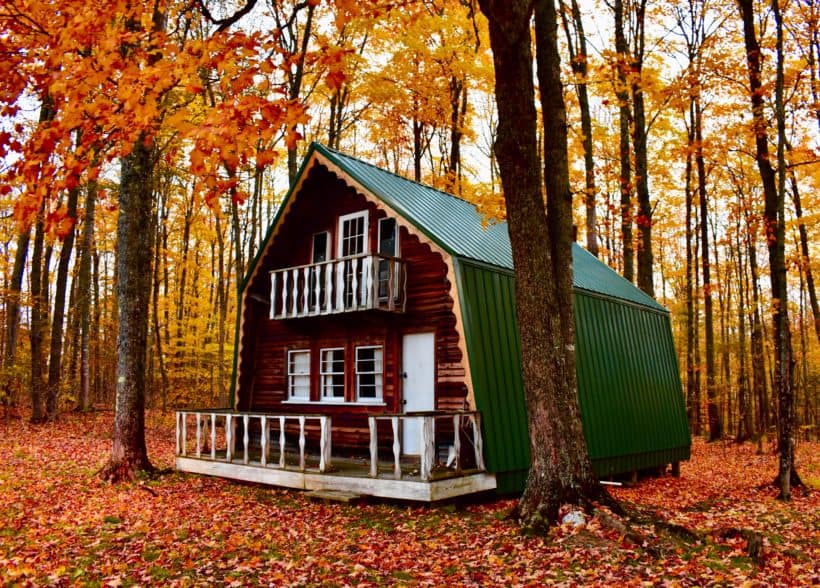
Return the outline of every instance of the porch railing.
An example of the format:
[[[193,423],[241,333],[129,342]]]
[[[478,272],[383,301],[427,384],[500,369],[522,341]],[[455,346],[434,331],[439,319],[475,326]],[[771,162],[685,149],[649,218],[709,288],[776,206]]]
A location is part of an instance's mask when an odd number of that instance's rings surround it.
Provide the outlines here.
[[[319,444],[318,473],[327,473],[331,471],[332,424],[330,415],[310,415],[250,413],[201,409],[176,411],[176,456],[181,457],[194,457],[207,460],[280,469],[293,468],[296,464],[286,464],[286,430],[297,431],[296,452],[298,456],[298,471],[307,471],[307,423],[314,422],[318,424]],[[402,464],[403,448],[402,425],[412,419],[420,423],[418,444],[420,449],[418,475],[422,481],[431,481],[438,460],[437,447],[445,446],[454,461],[446,467],[456,475],[461,475],[463,470],[485,471],[480,416],[478,411],[435,411],[418,413],[374,415],[368,417],[369,435],[369,476],[375,478],[379,477],[379,445],[378,424],[385,421],[390,423],[392,435],[382,436],[391,440],[392,470],[388,473],[396,480],[403,479]],[[237,454],[238,429],[241,422],[241,448]],[[471,462],[465,469],[465,459]]]
[[[375,254],[348,257],[335,260],[271,271],[270,319],[283,319],[375,309],[397,312],[404,312],[406,282],[405,267],[400,259]]]
[[[370,448],[370,477],[378,477],[378,442],[377,425],[379,421],[391,422],[393,463],[393,477],[399,481],[402,477],[401,459],[402,453],[402,434],[399,423],[412,419],[420,421],[420,437],[419,441],[420,455],[419,476],[424,481],[431,480],[433,469],[437,462],[435,429],[438,422],[452,422],[453,432],[452,443],[449,447],[452,451],[454,471],[458,475],[462,470],[462,434],[466,432],[473,447],[474,469],[481,471],[485,469],[483,458],[483,445],[481,432],[480,413],[476,411],[442,412],[433,412],[369,416]]]

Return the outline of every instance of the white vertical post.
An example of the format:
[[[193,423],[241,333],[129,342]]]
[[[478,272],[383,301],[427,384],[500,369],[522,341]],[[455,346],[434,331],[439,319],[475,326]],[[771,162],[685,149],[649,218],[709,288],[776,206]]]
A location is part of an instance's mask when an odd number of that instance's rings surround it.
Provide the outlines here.
[[[313,268],[314,280],[314,306],[313,310],[315,314],[319,314],[321,309],[321,302],[320,298],[321,288],[321,273],[322,265],[317,265]]]
[[[334,293],[333,292],[333,278],[335,265],[331,262],[324,264],[325,272],[325,300],[324,311],[327,313],[331,312],[333,308]]]
[[[430,480],[434,457],[433,421],[433,417],[425,416],[420,419],[422,419],[421,436],[420,475],[422,480],[426,481]]]
[[[352,308],[357,309],[359,306],[360,297],[359,288],[359,257],[355,257],[350,260],[351,266],[352,281],[351,285],[352,303]]]
[[[345,296],[345,260],[341,260],[336,263],[336,300],[335,311],[338,312],[344,310]]]
[[[277,274],[276,272],[271,272],[270,276],[271,286],[270,302],[270,306],[269,319],[275,319],[276,296]]]
[[[297,316],[298,304],[298,269],[291,269],[292,287],[292,309],[291,316],[293,317]]]
[[[470,418],[472,423],[474,442],[476,466],[479,470],[484,470],[485,466],[483,458],[483,442],[480,424],[480,413],[474,413]]]
[[[282,317],[287,317],[288,301],[288,280],[289,272],[286,270],[281,271],[282,277],[282,309],[280,315]]]
[[[370,435],[370,477],[377,478],[377,459],[378,455],[377,434],[377,422],[375,416],[368,416],[368,423]]]
[[[309,276],[311,271],[311,267],[307,266],[303,268],[303,280],[301,313],[300,311],[301,316],[305,316],[309,314],[310,308],[309,301],[310,303],[310,281]]]
[[[245,414],[247,415],[243,415],[243,449],[244,447],[243,461],[244,465],[249,463],[249,434],[248,430],[249,426],[249,415]]]
[[[196,422],[196,446],[195,453],[197,458],[201,457],[201,415],[198,411],[196,414],[195,412]]]
[[[186,457],[187,453],[187,413],[183,412],[182,415],[182,422],[181,445],[181,455]]]
[[[362,273],[361,296],[361,302],[364,307],[368,309],[373,307],[373,297],[373,256],[368,255],[362,259]]]
[[[453,416],[454,432],[454,440],[453,445],[455,456],[455,471],[460,474],[461,471],[461,463],[460,454],[461,450],[460,443],[460,430],[461,414],[456,414]]]
[[[279,467],[284,469],[286,464],[285,455],[285,417],[280,415],[279,420],[279,447],[280,451],[279,460]]]
[[[181,430],[180,419],[181,413],[177,410],[175,419],[176,423],[175,434],[175,445],[176,443],[175,451],[175,455],[181,455],[181,447],[180,440]]]
[[[402,474],[401,472],[400,461],[401,447],[399,429],[399,417],[395,416],[391,417],[391,421],[393,436],[393,445],[392,445],[394,460],[394,476],[397,480],[401,479]]]
[[[299,463],[300,471],[305,471],[305,446],[306,442],[305,435],[305,416],[300,414],[299,419],[299,455]]]
[[[231,413],[227,413],[225,417],[225,424],[226,446],[226,461],[230,463],[232,459],[233,455],[233,421]]]
[[[268,449],[268,426],[267,417],[263,414],[260,419],[261,423],[260,445],[261,449],[260,459],[260,463],[263,467],[267,465]]]
[[[211,459],[214,460],[216,459],[216,413],[211,413],[211,426],[210,435],[211,455]]]
[[[320,459],[319,470],[322,474],[330,467],[331,463],[331,417],[327,416],[322,416],[320,419]]]

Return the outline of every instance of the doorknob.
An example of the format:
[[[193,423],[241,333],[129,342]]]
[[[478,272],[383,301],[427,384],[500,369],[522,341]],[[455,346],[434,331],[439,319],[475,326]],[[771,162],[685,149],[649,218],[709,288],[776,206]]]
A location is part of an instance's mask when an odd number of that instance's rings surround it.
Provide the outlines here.
[[[406,371],[401,373],[401,376],[403,379],[407,379],[408,377],[408,375]]]

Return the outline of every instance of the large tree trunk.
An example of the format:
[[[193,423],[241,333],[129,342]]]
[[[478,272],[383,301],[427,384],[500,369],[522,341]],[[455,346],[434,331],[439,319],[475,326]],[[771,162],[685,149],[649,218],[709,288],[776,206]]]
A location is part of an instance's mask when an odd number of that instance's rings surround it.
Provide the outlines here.
[[[43,374],[43,337],[47,324],[47,300],[42,296],[48,280],[46,267],[46,276],[44,276],[44,220],[45,200],[41,205],[35,226],[35,233],[32,256],[32,263],[30,280],[31,296],[30,327],[30,366],[31,370],[30,393],[32,408],[31,423],[44,422],[46,413],[44,397],[45,385]]]
[[[572,323],[571,282],[571,227],[569,182],[566,170],[566,129],[560,83],[554,7],[549,0],[538,3],[536,12],[539,70],[547,138],[545,160],[549,162],[548,219],[544,212],[536,135],[537,122],[534,101],[530,31],[531,4],[525,1],[511,2],[480,0],[481,9],[488,18],[494,59],[499,120],[495,149],[502,177],[513,258],[516,270],[516,308],[521,344],[526,405],[528,414],[532,462],[525,490],[520,503],[520,514],[525,527],[540,532],[557,519],[559,507],[565,503],[585,503],[599,491],[589,460],[581,426],[576,387]]]
[[[625,33],[623,0],[614,0],[615,45],[617,60],[616,94],[619,102],[619,126],[620,194],[622,244],[623,264],[623,275],[629,282],[634,282],[634,249],[632,231],[632,190],[630,134],[631,113],[630,109],[628,85],[626,73],[628,66],[628,46]]]
[[[117,480],[133,478],[137,470],[153,470],[147,455],[144,418],[146,379],[146,360],[153,237],[152,173],[153,169],[151,149],[140,139],[135,143],[132,153],[122,159],[119,198],[119,215],[117,229],[117,267],[118,273],[117,296],[119,311],[118,353],[114,437],[111,458],[102,471],[104,479]]]
[[[58,402],[61,377],[63,333],[66,297],[66,291],[70,260],[74,246],[75,226],[77,214],[77,204],[79,196],[79,188],[69,190],[67,204],[67,215],[72,221],[72,225],[64,240],[61,248],[56,277],[48,369],[48,376],[46,400],[46,418],[51,421],[56,420],[58,413]]]
[[[779,183],[772,165],[768,147],[767,125],[764,113],[764,94],[761,81],[762,57],[754,26],[754,3],[750,0],[738,0],[742,19],[750,86],[751,103],[755,135],[756,157],[765,199],[764,218],[770,266],[770,278],[773,301],[773,337],[775,345],[774,378],[774,391],[778,399],[778,433],[780,498],[787,501],[790,497],[792,484],[800,482],[794,466],[794,415],[792,378],[793,362],[788,311],[788,299],[785,258],[785,173],[784,150],[785,124],[783,110],[783,75],[782,26],[778,0],[771,2],[777,29],[777,75],[775,109],[778,122],[778,138],[777,161],[780,174]]]

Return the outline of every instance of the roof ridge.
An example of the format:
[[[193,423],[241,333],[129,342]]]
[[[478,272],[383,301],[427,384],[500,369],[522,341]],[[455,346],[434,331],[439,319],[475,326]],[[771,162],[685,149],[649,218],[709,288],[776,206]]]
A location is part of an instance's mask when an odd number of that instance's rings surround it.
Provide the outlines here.
[[[360,163],[376,170],[381,173],[388,174],[402,180],[460,201],[470,205],[477,209],[477,204],[464,198],[422,182],[414,180],[385,168],[379,166],[363,159],[351,155],[325,145],[317,141],[313,141],[314,145],[335,155]],[[505,223],[507,221],[498,221]]]

